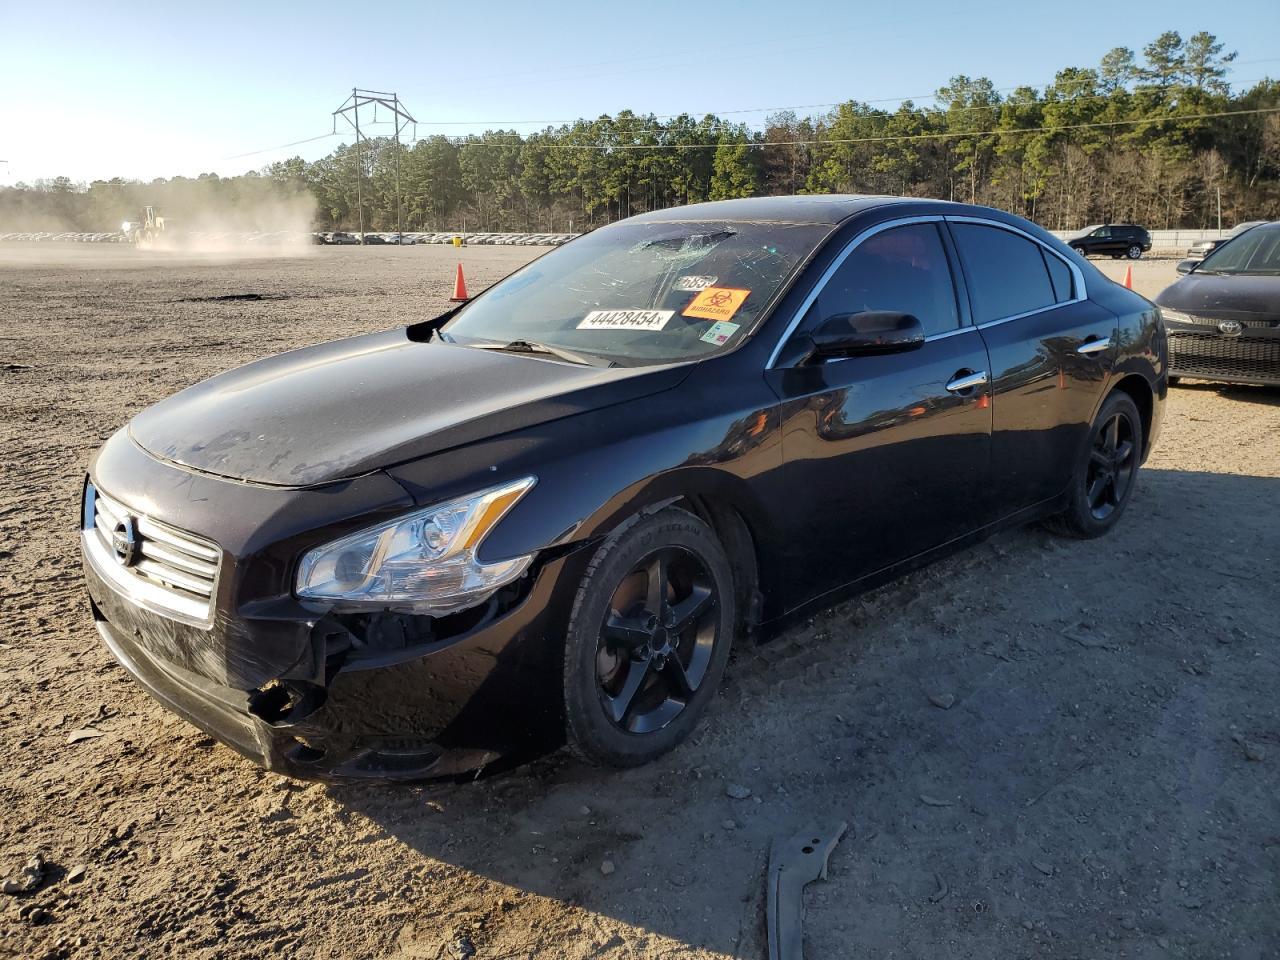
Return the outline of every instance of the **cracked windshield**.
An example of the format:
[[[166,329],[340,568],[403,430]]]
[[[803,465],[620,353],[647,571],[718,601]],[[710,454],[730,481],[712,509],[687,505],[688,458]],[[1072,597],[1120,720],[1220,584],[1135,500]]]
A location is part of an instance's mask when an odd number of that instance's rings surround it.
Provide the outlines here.
[[[551,353],[574,362],[631,366],[686,360],[733,347],[749,335],[785,282],[832,228],[812,224],[648,222],[615,226],[598,230],[529,264],[463,309],[442,331],[445,340],[469,346]]]

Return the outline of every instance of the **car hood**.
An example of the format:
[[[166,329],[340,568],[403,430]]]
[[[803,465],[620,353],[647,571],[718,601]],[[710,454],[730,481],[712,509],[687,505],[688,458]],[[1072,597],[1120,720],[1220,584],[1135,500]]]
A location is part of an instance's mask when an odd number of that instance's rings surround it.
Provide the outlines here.
[[[1158,305],[1212,319],[1280,319],[1280,276],[1218,275],[1194,272],[1185,276],[1164,290],[1155,300]]]
[[[488,437],[660,392],[679,383],[692,367],[687,364],[656,367],[610,368],[581,366],[535,356],[468,348],[439,342],[415,342],[401,329],[313,346],[257,361],[206,380],[144,410],[129,425],[132,440],[154,456],[214,475],[278,486],[310,486],[347,478]]]

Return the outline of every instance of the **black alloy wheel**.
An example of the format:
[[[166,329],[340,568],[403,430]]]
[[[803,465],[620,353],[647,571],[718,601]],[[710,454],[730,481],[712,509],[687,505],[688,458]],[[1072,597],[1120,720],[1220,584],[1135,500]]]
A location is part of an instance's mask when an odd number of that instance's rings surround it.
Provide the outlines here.
[[[674,747],[692,730],[714,695],[728,658],[735,621],[734,580],[727,557],[709,526],[686,511],[670,507],[640,518],[608,540],[598,549],[577,592],[568,630],[564,668],[565,720],[570,747],[587,761],[627,767],[646,762]]]
[[[682,712],[707,677],[718,628],[716,609],[718,602],[715,586],[704,564],[693,554],[679,547],[661,548],[639,562],[617,587],[601,627],[596,657],[597,677],[602,705],[609,719],[622,730],[640,735],[663,728]]]
[[[1086,477],[1086,496],[1092,516],[1098,520],[1106,520],[1125,500],[1133,481],[1136,467],[1137,449],[1134,442],[1134,426],[1122,410],[1112,414],[1095,436]]]
[[[1109,531],[1120,518],[1133,493],[1142,458],[1143,442],[1143,425],[1136,405],[1129,394],[1116,390],[1104,401],[1091,429],[1086,446],[1075,470],[1067,496],[1067,505],[1063,512],[1047,521],[1050,528],[1065,535],[1080,538],[1097,537]]]

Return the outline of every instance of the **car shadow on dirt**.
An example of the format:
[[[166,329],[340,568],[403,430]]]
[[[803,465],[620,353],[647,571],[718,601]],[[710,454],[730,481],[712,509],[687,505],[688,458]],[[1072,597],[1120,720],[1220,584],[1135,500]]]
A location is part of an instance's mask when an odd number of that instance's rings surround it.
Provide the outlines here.
[[[1148,469],[1121,527],[1100,541],[1063,541],[1036,527],[1012,531],[804,623],[765,646],[738,649],[718,704],[694,740],[648,768],[595,771],[559,754],[472,784],[414,787],[334,786],[330,796],[402,846],[405,859],[469,875],[453,914],[424,936],[434,941],[462,934],[477,944],[581,945],[583,955],[613,947],[635,950],[678,944],[736,956],[763,956],[764,865],[772,836],[846,820],[852,828],[831,858],[830,882],[810,888],[807,930],[814,955],[940,950],[957,939],[984,955],[1039,949],[1146,953],[1157,940],[1195,953],[1229,935],[1237,945],[1278,942],[1280,917],[1267,905],[1279,883],[1280,729],[1273,706],[1280,665],[1271,574],[1280,551],[1280,479]]]
[[[1216,393],[1232,400],[1271,406],[1280,406],[1280,387],[1260,385],[1236,384],[1225,384],[1207,381],[1184,380],[1172,387],[1170,391],[1184,391],[1202,393]]]

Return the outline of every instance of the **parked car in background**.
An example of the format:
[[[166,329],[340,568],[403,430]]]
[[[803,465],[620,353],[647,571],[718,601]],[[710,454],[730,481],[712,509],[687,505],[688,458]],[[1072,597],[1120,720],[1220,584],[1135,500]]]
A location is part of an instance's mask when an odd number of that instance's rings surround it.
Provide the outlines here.
[[[731,200],[655,211],[599,228],[550,252],[437,318],[265,358],[191,387],[141,412],[94,455],[83,490],[81,541],[92,614],[106,646],[166,706],[269,768],[304,777],[423,777],[467,771],[503,755],[565,741],[589,762],[626,767],[657,758],[690,734],[714,697],[734,641],[774,632],[815,610],[951,553],[1005,527],[1045,518],[1069,537],[1100,537],[1120,520],[1160,428],[1166,394],[1164,330],[1152,303],[1106,278],[1040,227],[994,208],[908,198],[813,196]]]
[[[1151,239],[1147,230],[1140,226],[1129,224],[1107,224],[1088,226],[1077,235],[1067,240],[1067,244],[1081,256],[1100,255],[1109,255],[1115,258],[1126,257],[1136,260],[1151,249]]]
[[[1183,276],[1156,297],[1168,331],[1171,377],[1187,377],[1237,383],[1280,385],[1280,221],[1254,225],[1200,260],[1187,259],[1176,266]]]
[[[1187,251],[1187,258],[1201,259],[1221,245],[1251,228],[1267,221],[1249,221],[1237,225],[1223,238],[1201,240],[1191,245]]]
[[[345,232],[335,231],[327,235],[326,243],[337,245],[352,245],[361,243],[359,238],[352,234]]]
[[[380,234],[366,233],[362,237],[360,242],[366,245],[386,245],[389,241]]]

